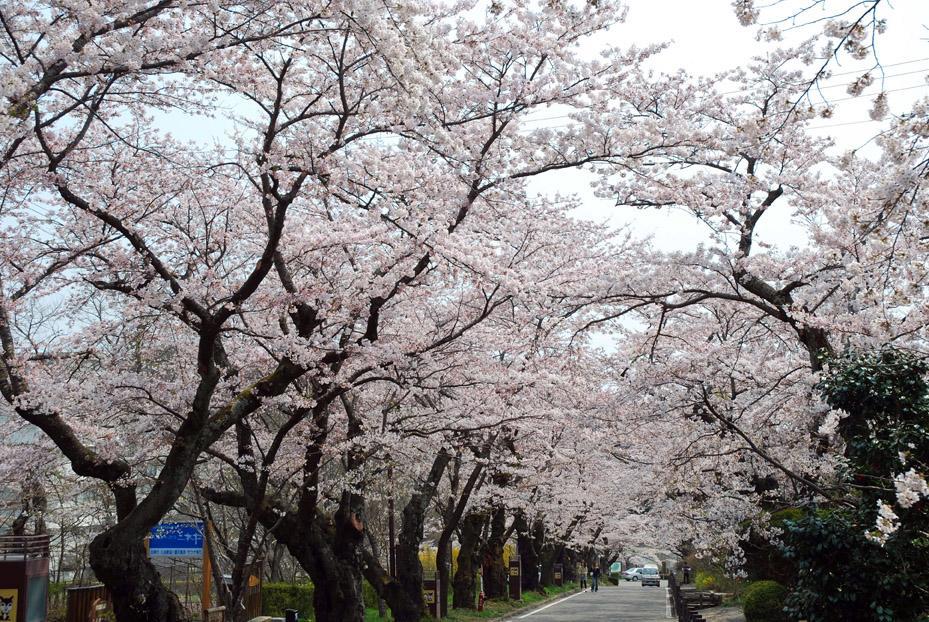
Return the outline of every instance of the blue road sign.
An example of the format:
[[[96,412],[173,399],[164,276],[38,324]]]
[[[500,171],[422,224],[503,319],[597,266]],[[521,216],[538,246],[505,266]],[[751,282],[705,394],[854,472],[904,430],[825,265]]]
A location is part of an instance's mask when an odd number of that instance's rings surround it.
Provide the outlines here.
[[[161,523],[152,528],[149,543],[149,554],[153,557],[159,556],[174,557],[199,557],[203,555],[204,527],[202,520],[194,522],[177,522]]]

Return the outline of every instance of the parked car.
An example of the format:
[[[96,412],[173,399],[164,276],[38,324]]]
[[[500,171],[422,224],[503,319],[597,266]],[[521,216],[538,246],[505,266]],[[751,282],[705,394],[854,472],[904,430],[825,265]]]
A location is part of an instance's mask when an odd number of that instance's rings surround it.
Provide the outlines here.
[[[660,577],[659,570],[654,567],[646,567],[639,569],[639,579],[643,587],[647,585],[653,585],[660,588]]]
[[[634,567],[626,570],[621,573],[622,578],[627,581],[637,581],[638,579],[637,571],[641,570],[642,568]]]

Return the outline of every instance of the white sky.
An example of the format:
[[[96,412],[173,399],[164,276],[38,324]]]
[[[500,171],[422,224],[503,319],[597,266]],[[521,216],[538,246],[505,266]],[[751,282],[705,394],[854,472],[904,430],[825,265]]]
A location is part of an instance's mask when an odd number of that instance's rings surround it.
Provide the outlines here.
[[[681,68],[694,75],[708,76],[746,64],[753,57],[774,46],[798,42],[817,33],[816,26],[789,31],[783,24],[784,40],[778,45],[755,40],[758,28],[740,26],[729,0],[627,0],[630,8],[626,24],[615,27],[608,37],[610,45],[643,45],[669,41],[671,46],[652,61],[656,71],[673,72]],[[888,92],[892,115],[906,112],[916,98],[929,95],[929,29],[929,0],[898,0],[879,14],[887,20],[888,30],[878,41],[878,55],[887,75],[882,88]],[[667,250],[691,249],[701,241],[692,219],[682,213],[614,207],[612,202],[594,197],[589,186],[590,177],[571,171],[536,181],[532,189],[540,193],[575,193],[583,199],[584,207],[577,215],[618,225],[628,224],[637,236],[650,236],[657,247]],[[832,136],[838,148],[844,150],[862,147],[883,127],[883,123],[870,121],[868,113],[874,96],[882,90],[877,78],[875,84],[856,100],[835,102],[833,118],[810,122],[817,133]],[[798,228],[791,225],[790,214],[783,210],[767,214],[758,229],[758,238],[781,247],[804,244]],[[873,59],[856,62],[842,56],[831,68],[834,76],[822,83],[822,93],[831,101],[847,99],[846,85],[873,65]],[[802,0],[787,0],[777,13],[765,13],[762,17],[786,16],[789,7],[801,4]],[[828,15],[821,10],[807,15],[812,18]],[[771,0],[757,0],[758,5],[768,4]],[[819,65],[810,68],[811,76]]]
[[[817,33],[816,25],[791,31],[783,24],[784,42],[773,44],[756,40],[757,27],[743,27],[738,23],[729,0],[626,0],[630,10],[626,23],[616,27],[587,46],[593,55],[605,44],[619,47],[667,42],[671,45],[650,62],[655,71],[674,72],[682,68],[694,75],[708,76],[743,65],[774,46],[798,42]],[[879,14],[888,20],[888,30],[878,41],[879,59],[885,67],[886,78],[882,87],[889,93],[891,114],[905,113],[916,98],[929,95],[929,0],[896,0]],[[532,189],[541,194],[577,195],[584,203],[578,217],[630,226],[637,236],[651,237],[657,247],[667,250],[691,249],[702,240],[693,220],[684,214],[666,210],[642,210],[614,207],[613,201],[595,198],[590,187],[591,176],[571,170],[554,173],[532,182]],[[817,133],[832,136],[841,150],[863,147],[883,127],[883,123],[870,121],[868,114],[873,98],[882,88],[878,81],[859,98],[847,101],[846,85],[874,64],[872,60],[853,62],[847,57],[842,57],[830,68],[835,76],[822,83],[822,93],[835,103],[833,118],[810,122]],[[222,140],[230,125],[221,110],[213,121],[171,114],[166,118],[174,134],[199,141]],[[781,210],[768,213],[760,224],[757,234],[760,240],[781,247],[805,243],[799,229],[791,224],[790,214]],[[801,4],[813,4],[812,0],[783,0],[782,4],[769,10],[764,16],[774,18]],[[826,0],[826,6],[840,4],[848,6],[852,0]],[[563,111],[540,111],[539,117],[555,116]],[[540,121],[539,125],[561,125],[565,120]],[[821,11],[807,14],[810,19],[827,14]],[[759,6],[776,0],[755,0]]]

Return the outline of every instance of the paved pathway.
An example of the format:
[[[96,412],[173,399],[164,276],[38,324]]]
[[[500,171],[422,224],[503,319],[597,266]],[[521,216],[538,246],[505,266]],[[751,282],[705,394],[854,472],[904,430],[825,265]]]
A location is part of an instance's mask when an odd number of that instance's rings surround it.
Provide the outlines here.
[[[529,622],[666,622],[674,617],[669,614],[667,592],[664,581],[660,588],[640,586],[638,582],[624,582],[617,587],[611,586],[602,587],[595,594],[587,591],[571,596],[528,613],[519,615],[514,619]]]

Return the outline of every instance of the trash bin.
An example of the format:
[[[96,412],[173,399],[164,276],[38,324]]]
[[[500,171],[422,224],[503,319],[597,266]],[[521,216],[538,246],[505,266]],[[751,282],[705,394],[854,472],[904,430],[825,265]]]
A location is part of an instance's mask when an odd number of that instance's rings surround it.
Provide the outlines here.
[[[298,611],[294,609],[284,609],[285,618],[285,622],[298,622]]]

